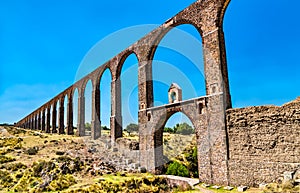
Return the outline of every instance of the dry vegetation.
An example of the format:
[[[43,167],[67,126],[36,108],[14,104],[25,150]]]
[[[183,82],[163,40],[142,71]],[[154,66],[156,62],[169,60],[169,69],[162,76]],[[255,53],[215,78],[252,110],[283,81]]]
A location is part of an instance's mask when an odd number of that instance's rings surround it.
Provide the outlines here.
[[[67,193],[74,192],[180,192],[179,189],[170,189],[167,184],[165,179],[146,173],[134,173],[126,171],[119,171],[111,164],[106,162],[102,162],[98,154],[104,154],[92,149],[95,143],[89,143],[86,137],[81,137],[53,134],[47,134],[36,131],[27,130],[13,127],[6,126],[0,128],[0,192],[63,192]],[[182,135],[164,133],[164,150],[168,158],[189,166],[188,155],[193,154],[193,135],[186,136]],[[272,184],[267,187],[264,192],[278,191],[285,192],[299,191],[298,187],[287,188]],[[237,192],[237,190],[227,191],[222,189],[216,190],[209,188],[204,188],[200,185],[194,190],[185,192]],[[258,193],[264,191],[257,189],[251,189],[246,192],[253,193]],[[133,136],[127,136],[132,139],[138,139]]]

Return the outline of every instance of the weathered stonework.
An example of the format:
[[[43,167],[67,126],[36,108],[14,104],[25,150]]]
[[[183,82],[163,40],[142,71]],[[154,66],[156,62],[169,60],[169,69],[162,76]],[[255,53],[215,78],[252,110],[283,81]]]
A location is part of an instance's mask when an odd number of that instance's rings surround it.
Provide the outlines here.
[[[234,185],[246,184],[259,186],[257,184],[271,182],[279,178],[286,171],[292,172],[300,169],[300,98],[297,100],[279,107],[275,106],[267,106],[251,107],[239,109],[233,109],[227,110],[227,123],[229,150],[229,159],[230,183]]]
[[[110,125],[112,142],[122,136],[121,81],[120,77],[123,64],[129,55],[134,54],[137,58],[139,63],[138,74],[138,85],[139,107],[138,117],[139,125],[139,157],[141,165],[151,171],[155,171],[162,165],[163,151],[163,127],[170,116],[177,112],[181,112],[187,115],[192,122],[196,132],[199,168],[199,179],[203,182],[224,185],[256,185],[263,182],[270,182],[274,180],[286,171],[292,171],[299,167],[300,157],[299,139],[300,130],[299,125],[300,109],[299,100],[281,107],[268,106],[225,110],[231,108],[231,101],[227,68],[225,44],[223,29],[223,19],[226,8],[231,0],[198,0],[141,39],[83,78],[75,83],[16,124],[21,127],[41,130],[47,132],[57,133],[56,120],[58,114],[58,133],[63,134],[73,134],[73,96],[76,89],[78,93],[78,119],[76,135],[85,136],[85,99],[84,94],[87,81],[92,80],[92,130],[91,135],[93,139],[97,139],[101,134],[100,81],[104,72],[107,68],[111,74],[111,112]],[[202,37],[206,88],[206,96],[196,98],[183,101],[176,101],[160,107],[153,107],[153,94],[152,63],[157,47],[166,34],[173,28],[183,24],[190,24],[194,26]],[[64,125],[64,111],[67,111],[67,126]],[[66,110],[64,106],[65,97],[69,100]],[[52,116],[52,127],[50,131],[50,116]],[[55,109],[58,103],[60,108]]]

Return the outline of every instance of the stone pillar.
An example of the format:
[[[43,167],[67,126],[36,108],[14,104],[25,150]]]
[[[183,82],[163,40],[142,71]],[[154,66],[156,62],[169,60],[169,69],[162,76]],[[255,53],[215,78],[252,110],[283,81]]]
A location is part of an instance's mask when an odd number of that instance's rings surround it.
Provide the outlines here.
[[[31,116],[30,121],[30,129],[33,129],[33,118]]]
[[[139,98],[139,111],[138,115],[139,135],[139,142],[140,162],[141,166],[147,168],[147,170],[154,170],[155,168],[154,161],[154,157],[155,151],[153,148],[153,135],[148,130],[148,122],[147,113],[146,109],[153,106],[153,93],[152,70],[152,65],[151,61],[148,61],[146,57],[145,57],[139,66],[138,73]]]
[[[226,56],[223,33],[222,29],[218,28],[218,29],[211,32],[206,33],[203,37],[203,43],[204,59],[205,63],[204,67],[205,69],[206,89],[207,95],[210,95],[220,93],[224,93],[224,104],[225,102],[224,108],[226,109],[231,107],[231,102],[229,90],[228,79],[227,67],[226,60]]]
[[[60,100],[59,113],[59,134],[65,134],[64,127],[64,100],[62,99]]]
[[[231,107],[231,103],[229,91],[227,69],[226,63],[225,48],[222,36],[223,32],[220,27],[204,34],[202,38],[203,40],[203,44],[204,54],[206,87],[207,95],[214,95],[209,98],[208,106],[207,129],[207,138],[209,149],[210,160],[209,161],[211,172],[208,176],[206,176],[199,174],[200,181],[203,181],[207,183],[220,184],[225,185],[229,183],[228,170],[228,157],[227,142],[226,119],[225,113],[227,108]],[[206,167],[205,163],[199,163],[199,167]]]
[[[48,106],[47,111],[46,125],[46,133],[50,133],[50,116],[51,116],[50,112],[50,108]]]
[[[116,78],[118,79],[114,79],[111,83],[111,110],[110,127],[111,133],[110,131],[111,139],[112,143],[114,143],[116,139],[122,137],[122,118],[121,91],[121,82],[120,78]]]
[[[39,112],[38,115],[38,128],[36,129],[41,130],[42,129],[41,126],[41,112]]]
[[[79,90],[78,95],[78,112],[77,129],[77,135],[80,136],[85,136],[85,99],[83,90]]]
[[[72,95],[71,93],[69,97],[68,95],[67,114],[67,133],[68,135],[72,135],[74,134],[73,127],[73,100]]]
[[[45,110],[42,110],[42,117],[41,130],[44,131],[45,131]]]
[[[91,135],[92,139],[97,139],[100,137],[101,133],[100,115],[100,100],[99,102],[100,96],[100,90],[98,86],[96,86],[97,84],[93,84],[96,85],[93,87],[92,96],[92,113],[91,130]]]
[[[34,130],[35,130],[39,129],[37,128],[38,126],[37,127],[38,122],[38,118],[37,115],[34,115]]]
[[[53,104],[52,115],[52,133],[57,133],[56,123],[57,117],[56,102]]]

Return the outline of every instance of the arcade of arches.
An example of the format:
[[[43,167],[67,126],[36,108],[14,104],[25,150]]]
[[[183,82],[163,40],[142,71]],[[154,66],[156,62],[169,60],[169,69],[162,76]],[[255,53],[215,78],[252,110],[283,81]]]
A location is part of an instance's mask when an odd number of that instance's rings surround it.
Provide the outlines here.
[[[251,185],[263,182],[268,182],[281,175],[285,170],[293,171],[300,167],[299,138],[299,126],[300,110],[291,105],[284,108],[293,109],[290,115],[294,121],[285,119],[294,130],[290,131],[290,137],[298,143],[291,143],[291,138],[284,143],[285,148],[294,149],[287,156],[284,152],[278,151],[278,156],[284,155],[281,160],[274,156],[265,160],[256,160],[259,156],[272,148],[282,147],[279,141],[275,141],[275,147],[261,144],[260,151],[245,148],[238,144],[240,137],[251,138],[254,132],[257,140],[261,139],[259,134],[263,131],[253,127],[253,131],[246,134],[247,122],[251,122],[251,116],[245,118],[244,122],[236,125],[234,121],[241,121],[237,116],[241,114],[238,110],[229,110],[231,106],[226,59],[225,44],[223,30],[223,17],[230,0],[198,0],[153,31],[68,88],[17,123],[17,126],[41,130],[47,132],[73,134],[73,94],[77,88],[78,94],[78,105],[77,128],[76,135],[84,136],[85,110],[85,100],[84,91],[88,80],[92,83],[91,135],[92,139],[96,139],[101,135],[100,130],[101,126],[100,117],[100,85],[101,77],[105,70],[109,70],[111,74],[111,97],[110,134],[112,143],[122,135],[121,74],[122,66],[127,57],[133,53],[137,56],[138,64],[138,99],[139,109],[138,113],[139,133],[139,143],[140,165],[150,171],[157,169],[162,163],[163,154],[162,145],[162,128],[170,116],[178,112],[182,112],[190,119],[194,126],[197,140],[199,180],[211,184],[236,185],[240,184]],[[173,100],[169,104],[153,107],[152,61],[158,44],[171,29],[182,24],[191,24],[197,29],[202,38],[203,48],[206,95],[201,97],[181,101],[175,99],[178,94],[172,96]],[[276,123],[278,116],[266,123],[266,119],[261,118],[259,123],[267,130]],[[277,124],[277,130],[287,127],[283,124]],[[259,108],[251,111],[252,115],[259,112]],[[64,111],[67,112],[65,127],[64,123]],[[64,109],[64,101],[67,101],[67,105]],[[52,120],[52,129],[51,127],[50,120]]]

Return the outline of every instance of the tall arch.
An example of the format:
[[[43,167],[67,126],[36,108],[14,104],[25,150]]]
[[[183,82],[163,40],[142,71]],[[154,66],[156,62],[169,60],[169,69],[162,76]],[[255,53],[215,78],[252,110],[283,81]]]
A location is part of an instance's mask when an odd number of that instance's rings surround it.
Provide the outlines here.
[[[178,24],[177,27],[172,27],[168,28],[163,35],[158,38],[151,54],[153,58],[152,65],[154,100],[154,107],[168,103],[168,97],[167,93],[169,88],[172,83],[177,83],[183,90],[182,99],[184,100],[206,95],[206,90],[204,74],[204,64],[201,35],[195,26],[191,24]]]
[[[127,125],[132,124],[138,124],[138,71],[138,67],[139,65],[138,58],[135,53],[131,53],[130,55],[127,55],[125,60],[123,61],[122,68],[120,76],[121,84],[121,92],[122,118],[122,122],[123,130],[125,129]]]
[[[99,98],[100,96],[100,113],[101,131],[102,129],[101,134],[103,136],[109,136],[111,135],[110,131],[111,127],[110,124],[111,114],[112,116],[111,109],[111,98],[112,100],[111,92],[111,88],[112,76],[111,72],[109,68],[106,68],[101,75],[99,85],[100,93]]]
[[[92,80],[88,80],[83,88],[84,88],[83,90],[85,101],[85,113],[84,111],[85,117],[85,123],[84,121],[85,127],[85,136],[91,136],[92,134],[92,115],[92,93],[93,87]]]
[[[79,97],[79,93],[78,88],[75,87],[72,95],[73,101],[72,99],[73,111],[73,123],[72,125],[75,131],[73,132],[78,133],[78,125],[77,127],[78,120],[78,111]]]

